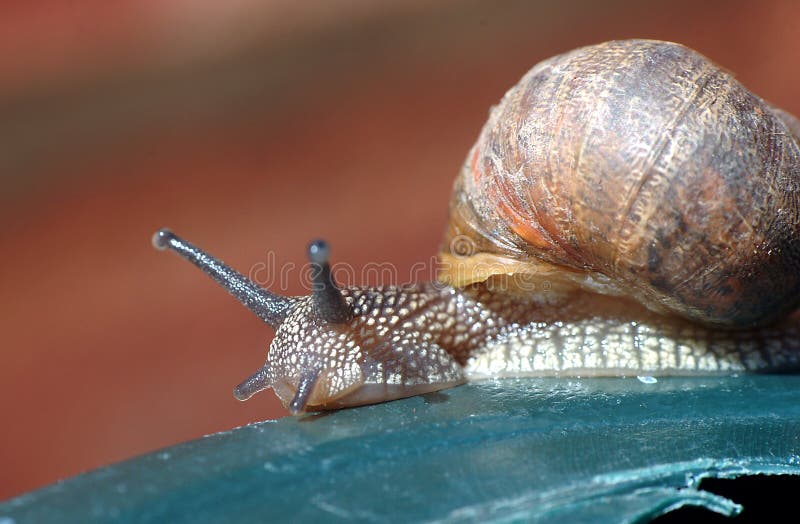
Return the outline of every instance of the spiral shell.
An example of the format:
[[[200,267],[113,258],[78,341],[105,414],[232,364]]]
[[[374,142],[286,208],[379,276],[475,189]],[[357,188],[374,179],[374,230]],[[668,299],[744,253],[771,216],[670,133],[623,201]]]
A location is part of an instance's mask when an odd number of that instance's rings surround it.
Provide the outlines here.
[[[800,296],[800,123],[791,115],[773,107],[744,88],[731,74],[696,52],[675,43],[636,40],[610,42],[575,50],[539,63],[494,108],[455,183],[441,259],[461,265],[445,264],[439,279],[459,285],[486,277],[464,277],[464,267],[489,260],[494,266],[490,273],[528,272],[561,277],[589,290],[630,295],[650,309],[669,312],[711,325],[739,327],[765,323],[795,308]],[[478,253],[465,258],[449,252],[454,239],[467,237],[473,242]]]

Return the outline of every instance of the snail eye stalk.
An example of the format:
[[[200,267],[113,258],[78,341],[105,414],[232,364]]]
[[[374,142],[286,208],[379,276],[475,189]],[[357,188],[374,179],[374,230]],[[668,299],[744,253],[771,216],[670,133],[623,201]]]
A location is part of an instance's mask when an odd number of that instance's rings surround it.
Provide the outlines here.
[[[324,321],[336,324],[347,323],[352,319],[353,313],[335,282],[330,270],[329,257],[330,251],[327,243],[322,240],[318,240],[311,243],[308,248],[308,255],[311,266],[312,293],[317,315]]]
[[[152,241],[154,248],[161,250],[169,249],[193,264],[204,272],[259,317],[263,321],[275,329],[284,321],[292,303],[293,299],[268,292],[221,261],[179,237],[168,229],[162,229],[153,234]]]

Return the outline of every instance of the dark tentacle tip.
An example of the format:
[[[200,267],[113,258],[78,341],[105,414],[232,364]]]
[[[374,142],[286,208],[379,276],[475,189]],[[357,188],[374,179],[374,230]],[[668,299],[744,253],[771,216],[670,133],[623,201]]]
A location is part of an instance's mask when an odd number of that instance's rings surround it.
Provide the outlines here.
[[[301,375],[295,395],[287,407],[291,415],[296,415],[304,413],[315,387],[316,383],[320,376],[320,371],[307,371]]]
[[[233,390],[233,396],[239,401],[245,401],[249,399],[252,395],[252,393],[244,388],[243,385],[237,385]]]
[[[164,250],[168,248],[171,240],[175,238],[174,233],[170,229],[166,228],[162,228],[155,232],[152,237],[151,241],[154,248],[160,250]]]
[[[315,240],[309,244],[308,251],[308,256],[311,263],[321,265],[327,264],[329,261],[330,250],[328,244],[323,240]]]
[[[272,380],[269,366],[266,363],[264,366],[233,389],[233,394],[236,399],[240,401],[244,401],[250,398],[255,394],[265,389],[269,388],[272,384]]]

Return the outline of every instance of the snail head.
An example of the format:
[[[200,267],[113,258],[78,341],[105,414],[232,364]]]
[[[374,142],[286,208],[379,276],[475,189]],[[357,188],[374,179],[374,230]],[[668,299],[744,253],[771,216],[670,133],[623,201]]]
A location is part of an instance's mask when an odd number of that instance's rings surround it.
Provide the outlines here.
[[[430,308],[446,306],[440,296],[421,289],[385,288],[340,288],[334,280],[329,263],[329,248],[324,241],[313,241],[308,248],[312,286],[309,296],[285,297],[269,292],[217,259],[166,229],[162,229],[153,236],[153,244],[158,250],[170,249],[202,270],[276,331],[264,366],[234,389],[234,397],[244,401],[260,391],[271,387],[293,415],[312,410],[361,405],[419,394],[455,385],[465,381],[461,367],[438,343],[429,326],[421,326],[402,318],[412,313],[422,318],[430,317]]]
[[[312,295],[300,297],[285,297],[269,292],[214,257],[166,229],[161,229],[153,235],[153,246],[160,250],[169,249],[199,268],[275,330],[276,334],[271,344],[266,365],[233,389],[238,400],[245,400],[262,390],[272,387],[293,414],[304,412],[306,407],[318,404],[320,400],[340,397],[342,393],[360,384],[362,377],[353,350],[357,347],[352,342],[348,343],[346,326],[353,318],[352,308],[333,279],[329,263],[329,249],[326,243],[320,240],[311,243],[308,249],[312,286]],[[297,351],[301,345],[305,350]]]

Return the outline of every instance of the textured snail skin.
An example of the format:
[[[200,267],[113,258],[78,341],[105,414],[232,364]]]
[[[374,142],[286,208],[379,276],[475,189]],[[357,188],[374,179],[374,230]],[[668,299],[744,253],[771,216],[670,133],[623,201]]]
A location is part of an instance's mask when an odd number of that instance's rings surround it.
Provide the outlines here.
[[[292,414],[366,404],[424,393],[487,377],[699,374],[800,371],[800,260],[800,121],[751,94],[726,72],[699,54],[680,45],[653,41],[620,41],[579,49],[537,64],[495,107],[455,182],[442,252],[439,281],[403,287],[339,289],[330,274],[327,245],[318,241],[309,247],[315,289],[309,297],[281,297],[267,292],[196,247],[163,229],[153,239],[157,248],[169,248],[198,266],[277,331],[263,367],[234,390],[240,401],[271,386]]]
[[[774,326],[735,331],[710,328],[676,317],[663,317],[623,298],[583,294],[556,309],[517,294],[488,289],[485,282],[460,289],[428,283],[404,288],[357,288],[341,290],[354,314],[350,322],[341,326],[309,321],[313,304],[303,296],[276,333],[268,354],[269,377],[260,377],[254,392],[270,385],[288,408],[296,394],[296,387],[307,370],[325,370],[304,407],[297,412],[339,408],[396,399],[450,387],[469,380],[526,376],[607,376],[719,374],[742,372],[786,372],[800,369],[800,325],[794,317]]]

